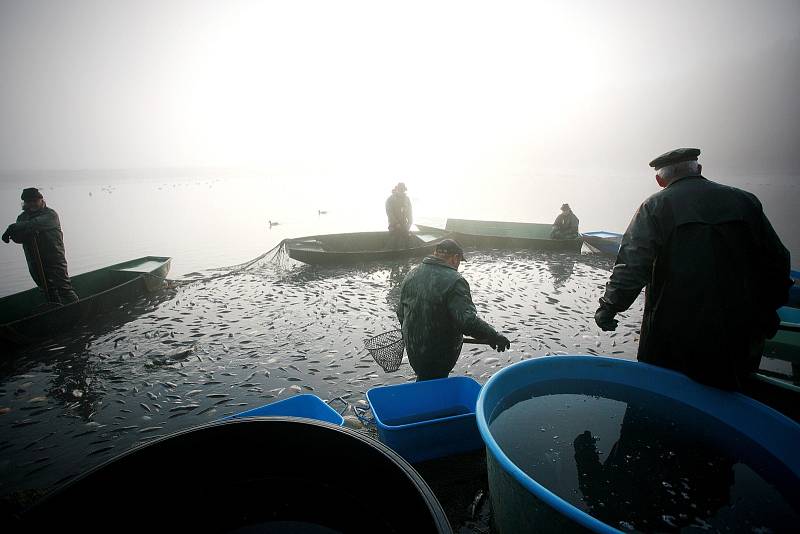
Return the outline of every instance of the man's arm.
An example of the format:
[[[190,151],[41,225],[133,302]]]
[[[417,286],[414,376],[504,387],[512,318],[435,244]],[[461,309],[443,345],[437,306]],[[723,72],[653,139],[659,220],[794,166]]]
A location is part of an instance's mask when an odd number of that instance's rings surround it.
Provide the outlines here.
[[[576,232],[574,233],[579,233],[579,219],[573,213],[570,219],[570,226],[569,230]]]
[[[403,292],[405,285],[404,281],[401,285],[400,298],[396,310],[396,314],[398,318],[401,328],[404,320]]]
[[[601,307],[611,312],[616,313],[627,310],[642,290],[651,279],[652,269],[661,240],[659,229],[651,207],[643,203],[637,211],[623,237],[617,259],[610,278],[607,284],[604,296],[600,299]]]
[[[761,241],[763,245],[762,257],[759,262],[763,271],[761,278],[763,282],[762,298],[764,303],[770,310],[774,310],[786,304],[789,294],[789,289],[793,283],[790,274],[790,255],[771,225],[762,208],[761,213],[762,230]]]
[[[479,339],[493,339],[498,336],[494,328],[477,316],[477,312],[471,297],[470,289],[466,280],[461,277],[453,286],[447,294],[447,305],[451,316],[456,323],[459,329],[463,334],[472,336]]]
[[[413,223],[413,218],[412,205],[410,199],[411,198],[407,198],[407,225],[410,229],[410,227]]]
[[[28,220],[19,221],[9,227],[11,238],[15,241],[21,241],[36,232],[45,231],[55,229],[60,227],[60,222],[58,216],[54,210],[46,209],[40,214]]]

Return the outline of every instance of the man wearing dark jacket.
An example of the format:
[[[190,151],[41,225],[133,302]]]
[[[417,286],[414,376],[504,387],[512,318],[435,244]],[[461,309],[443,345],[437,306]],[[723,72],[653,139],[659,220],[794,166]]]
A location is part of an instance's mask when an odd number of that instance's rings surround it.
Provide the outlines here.
[[[573,212],[568,204],[563,204],[561,207],[561,213],[556,219],[553,224],[553,228],[551,232],[551,239],[575,239],[579,237],[579,220]]]
[[[464,334],[486,341],[500,353],[510,347],[510,341],[477,316],[476,309],[472,301],[469,284],[458,272],[459,263],[464,259],[463,250],[457,242],[451,239],[444,239],[436,248],[433,255],[427,257],[407,275],[402,284],[400,301],[397,311],[410,364],[420,380],[445,378],[454,367],[462,347]]]
[[[776,310],[786,302],[790,283],[789,255],[767,219],[757,198],[750,193],[710,181],[701,175],[701,166],[697,161],[700,149],[680,148],[659,156],[649,164],[657,170],[656,180],[663,190],[651,196],[639,207],[623,237],[615,266],[595,316],[596,323],[604,330],[615,330],[615,314],[628,309],[642,288],[646,286],[644,313],[641,326],[638,360],[680,371],[701,382],[729,389],[738,389],[747,375],[758,369],[765,339],[775,334],[779,321]]]
[[[23,211],[18,217],[16,223],[10,225],[1,237],[5,244],[12,240],[16,243],[22,244],[31,276],[37,285],[44,293],[49,302],[57,304],[66,304],[79,299],[72,287],[68,273],[62,232],[58,215],[54,210],[46,206],[42,194],[35,188],[27,188],[22,191]]]

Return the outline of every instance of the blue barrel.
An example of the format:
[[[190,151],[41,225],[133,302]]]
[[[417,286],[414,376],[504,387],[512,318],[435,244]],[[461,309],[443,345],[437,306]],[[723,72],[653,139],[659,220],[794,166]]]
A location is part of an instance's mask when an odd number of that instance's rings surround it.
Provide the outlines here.
[[[495,374],[481,390],[476,409],[477,424],[487,450],[487,466],[490,492],[496,529],[502,533],[541,531],[575,532],[584,531],[610,533],[619,531],[567,502],[537,482],[511,461],[498,444],[490,429],[490,423],[508,406],[507,401],[520,395],[533,386],[572,380],[583,380],[632,387],[679,402],[706,413],[749,438],[764,449],[796,476],[800,476],[800,458],[795,451],[800,439],[800,425],[774,410],[741,394],[706,387],[679,373],[642,363],[606,357],[586,356],[557,356],[528,360],[508,367]]]

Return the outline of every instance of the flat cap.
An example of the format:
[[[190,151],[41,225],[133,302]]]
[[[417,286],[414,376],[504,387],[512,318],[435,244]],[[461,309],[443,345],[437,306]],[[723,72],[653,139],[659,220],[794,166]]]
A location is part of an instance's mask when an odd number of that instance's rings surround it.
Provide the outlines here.
[[[38,199],[42,199],[43,196],[38,189],[34,187],[26,188],[22,191],[21,200],[25,201]]]
[[[435,252],[451,255],[460,255],[462,261],[466,261],[464,254],[463,249],[459,243],[453,239],[448,238],[444,239],[436,245]]]
[[[665,153],[652,160],[648,165],[658,170],[666,166],[686,161],[696,161],[701,151],[696,148],[679,148]]]

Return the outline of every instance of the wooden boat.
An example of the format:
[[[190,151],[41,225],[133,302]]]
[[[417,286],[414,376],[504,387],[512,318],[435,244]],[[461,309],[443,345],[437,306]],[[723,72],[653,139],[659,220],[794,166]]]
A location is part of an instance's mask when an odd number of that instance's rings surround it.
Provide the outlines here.
[[[543,250],[579,252],[582,245],[582,238],[558,240],[550,238],[552,224],[510,222],[496,221],[484,221],[461,219],[448,219],[444,229],[416,224],[419,229],[425,231],[446,231],[464,246],[480,248],[525,248],[537,250]]]
[[[603,253],[616,256],[619,250],[622,238],[622,234],[604,231],[596,231],[581,234],[585,243],[593,247]]]
[[[314,265],[326,265],[355,264],[376,261],[385,261],[423,256],[432,253],[438,243],[447,236],[444,232],[438,231],[410,232],[407,247],[395,249],[387,248],[391,245],[389,232],[367,232],[317,235],[287,240],[285,244],[288,254],[292,259]]]
[[[0,298],[0,340],[10,345],[21,345],[47,338],[101,312],[108,311],[147,292],[151,292],[162,287],[171,263],[171,258],[147,256],[71,277],[72,284],[79,297],[78,301],[62,306],[49,305],[42,292],[37,288]]]

